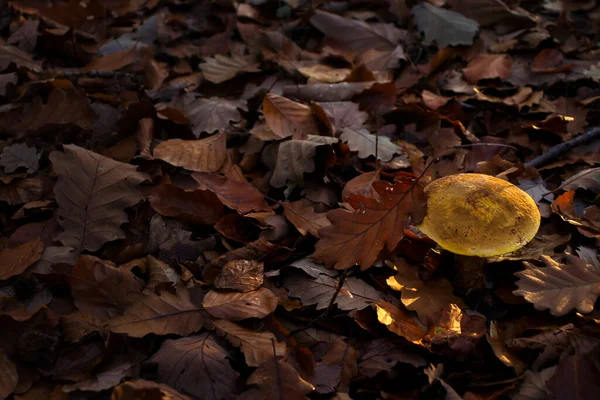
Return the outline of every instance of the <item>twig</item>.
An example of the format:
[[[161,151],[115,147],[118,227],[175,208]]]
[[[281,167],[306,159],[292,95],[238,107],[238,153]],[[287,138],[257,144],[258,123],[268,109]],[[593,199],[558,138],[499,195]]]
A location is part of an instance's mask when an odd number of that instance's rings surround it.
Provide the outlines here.
[[[455,148],[463,148],[481,146],[482,146],[503,147],[511,149],[516,151],[518,149],[513,146],[505,144],[497,143],[487,143],[483,142],[485,143],[476,143],[461,145],[450,146],[450,147]]]
[[[273,351],[273,360],[275,364],[275,369],[276,373],[278,400],[283,400],[282,395],[281,376],[278,363],[275,344],[275,339],[271,338],[272,347]]]
[[[56,78],[77,78],[81,77],[100,78],[107,78],[126,77],[134,79],[140,76],[140,74],[122,71],[114,71],[92,70],[84,71],[86,70],[50,70],[44,72],[49,75]]]
[[[557,145],[550,148],[548,151],[526,163],[525,166],[530,166],[538,168],[546,164],[550,161],[561,156],[574,148],[592,141],[600,136],[600,127],[595,127],[581,135],[566,142]]]
[[[326,310],[319,315],[315,318],[308,322],[304,327],[293,330],[287,335],[290,336],[300,332],[302,332],[311,327],[317,322],[326,317],[330,313],[333,308],[335,301],[339,294],[344,284],[347,273],[349,268],[345,268],[338,282],[338,284]]]

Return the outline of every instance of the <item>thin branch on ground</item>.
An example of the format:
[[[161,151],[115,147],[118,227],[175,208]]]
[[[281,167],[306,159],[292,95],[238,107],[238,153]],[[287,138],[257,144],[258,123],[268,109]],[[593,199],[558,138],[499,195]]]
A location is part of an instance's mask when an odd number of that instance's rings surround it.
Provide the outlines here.
[[[526,163],[525,166],[531,166],[537,168],[541,167],[567,153],[576,147],[586,144],[596,139],[600,138],[600,127],[596,127],[589,130],[583,134],[566,142],[557,145],[552,147],[546,152]]]

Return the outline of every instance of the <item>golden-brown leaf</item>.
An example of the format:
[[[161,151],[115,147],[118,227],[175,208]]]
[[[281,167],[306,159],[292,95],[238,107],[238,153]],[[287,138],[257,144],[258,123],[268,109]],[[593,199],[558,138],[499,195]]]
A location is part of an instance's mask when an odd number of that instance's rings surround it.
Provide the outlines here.
[[[464,74],[468,82],[475,84],[480,80],[485,79],[492,79],[497,78],[504,79],[510,76],[512,71],[512,60],[510,56],[506,54],[480,54],[471,61],[463,71]]]
[[[263,284],[264,274],[264,263],[252,260],[234,260],[226,263],[221,270],[219,274],[215,279],[214,284],[215,287],[221,289],[229,289],[241,292],[248,292],[259,289]]]
[[[39,240],[33,240],[16,247],[3,249],[0,253],[0,281],[8,279],[13,276],[18,275],[25,271],[32,264],[39,260],[44,249],[43,241]]]
[[[137,380],[124,382],[114,388],[111,396],[111,400],[148,400],[156,398],[158,400],[192,400],[192,398],[178,392],[169,386],[164,384],[157,383],[153,381],[139,379]]]
[[[235,321],[251,318],[263,318],[272,313],[278,305],[278,297],[267,288],[262,287],[257,290],[243,293],[237,292],[227,292],[212,290],[207,293],[203,301],[203,305],[208,313],[215,317]]]
[[[258,386],[245,392],[237,399],[242,400],[278,400],[282,399],[291,400],[305,400],[307,394],[311,393],[315,389],[313,385],[303,379],[298,372],[289,363],[271,358],[260,365],[250,376],[247,381],[248,385]]]
[[[260,72],[259,65],[256,61],[256,57],[252,55],[247,56],[242,54],[235,53],[230,56],[225,56],[221,54],[217,54],[211,58],[205,58],[204,62],[199,65],[204,77],[210,82],[218,84],[226,81],[235,77],[235,76],[245,72]]]
[[[407,312],[388,302],[380,301],[376,303],[377,316],[378,320],[388,328],[392,332],[403,337],[409,341],[416,344],[422,345],[422,340],[426,333],[426,329],[417,319]]]
[[[191,140],[171,139],[161,143],[154,148],[154,157],[160,159],[169,163],[192,171],[207,172],[217,172],[225,160],[227,155],[226,146],[226,138],[225,133],[221,132],[206,138],[197,140]]]
[[[300,200],[295,202],[287,202],[283,203],[285,216],[296,228],[303,235],[309,233],[316,237],[319,237],[319,230],[331,224],[325,213],[315,213],[313,203],[306,200]]]
[[[266,122],[269,127],[281,140],[292,135],[295,139],[303,139],[309,135],[318,135],[318,126],[310,108],[304,104],[298,103],[281,96],[270,93],[263,99],[263,110]]]

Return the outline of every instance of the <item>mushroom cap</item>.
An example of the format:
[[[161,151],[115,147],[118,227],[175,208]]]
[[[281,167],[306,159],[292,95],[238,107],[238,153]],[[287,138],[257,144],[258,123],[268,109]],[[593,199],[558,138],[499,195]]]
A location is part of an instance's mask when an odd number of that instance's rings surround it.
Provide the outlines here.
[[[483,257],[497,256],[517,250],[530,241],[538,231],[541,218],[537,205],[527,193],[511,183],[488,175],[472,173],[463,173],[444,177],[434,181],[425,188],[427,199],[427,213],[423,220],[417,227],[443,248],[456,254]]]

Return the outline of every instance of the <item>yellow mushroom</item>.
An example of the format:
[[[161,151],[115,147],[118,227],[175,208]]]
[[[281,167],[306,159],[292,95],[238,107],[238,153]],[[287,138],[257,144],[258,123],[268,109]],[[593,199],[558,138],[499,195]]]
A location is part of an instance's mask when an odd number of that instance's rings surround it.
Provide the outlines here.
[[[426,187],[427,201],[427,214],[417,228],[427,235],[441,247],[456,254],[483,257],[497,256],[517,250],[529,242],[538,231],[541,217],[537,205],[528,194],[516,186],[504,180],[487,175],[471,173],[462,173],[441,178],[434,181]]]

